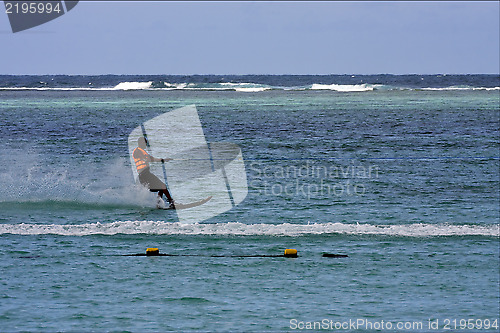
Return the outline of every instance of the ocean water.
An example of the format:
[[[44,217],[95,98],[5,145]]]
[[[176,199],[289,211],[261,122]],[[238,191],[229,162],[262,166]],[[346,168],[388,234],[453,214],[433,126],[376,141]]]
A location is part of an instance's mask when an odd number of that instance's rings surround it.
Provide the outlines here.
[[[0,161],[0,331],[246,331],[446,331],[451,330],[498,331],[500,306],[500,144],[500,78],[496,75],[394,75],[254,76],[0,76],[0,134],[3,140]],[[180,224],[174,211],[155,210],[154,195],[134,183],[127,147],[128,134],[140,124],[163,113],[195,104],[208,142],[235,142],[242,150],[248,184],[248,196],[232,210],[197,224]],[[123,255],[142,253],[152,246],[171,256],[152,257]],[[273,257],[288,248],[298,249],[298,258]],[[322,258],[323,253],[345,254],[343,258]]]

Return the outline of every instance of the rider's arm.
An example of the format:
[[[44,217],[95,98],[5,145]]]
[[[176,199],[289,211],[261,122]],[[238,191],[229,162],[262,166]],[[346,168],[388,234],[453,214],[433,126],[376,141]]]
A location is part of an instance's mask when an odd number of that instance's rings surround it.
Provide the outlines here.
[[[152,155],[148,155],[150,160],[150,162],[166,162],[172,160],[171,158],[162,159],[153,157]]]

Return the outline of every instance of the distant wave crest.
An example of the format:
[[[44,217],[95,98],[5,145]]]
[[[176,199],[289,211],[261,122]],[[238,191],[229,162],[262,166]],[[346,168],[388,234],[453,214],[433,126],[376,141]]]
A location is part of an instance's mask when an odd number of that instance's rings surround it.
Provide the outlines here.
[[[150,82],[122,82],[117,85],[112,89],[116,90],[137,90],[148,89],[152,87],[153,81],[148,81]]]
[[[90,91],[134,91],[141,90],[162,91],[177,90],[224,91],[250,93],[260,93],[272,90],[285,91],[308,91],[318,93],[383,93],[389,91],[413,91],[417,92],[448,91],[500,91],[500,77],[496,74],[465,74],[461,75],[441,74],[413,74],[403,75],[381,74],[365,75],[361,74],[325,75],[272,75],[260,74],[238,75],[110,75],[0,75],[0,90],[14,90],[69,91],[73,90]]]
[[[476,90],[480,90],[491,91],[500,90],[500,87],[479,87],[459,86],[449,86],[451,87],[435,88],[423,88],[420,90],[429,91],[461,91]]]
[[[319,84],[313,84],[310,89],[313,90],[330,90],[340,92],[355,92],[374,91],[377,86],[377,85],[363,84],[351,85],[329,84],[331,85]]]
[[[293,236],[335,234],[358,235],[381,235],[401,237],[425,237],[448,236],[481,236],[500,237],[500,225],[496,224],[486,225],[423,224],[375,225],[367,224],[324,223],[304,224],[247,224],[235,222],[229,223],[205,224],[192,224],[170,223],[162,221],[118,221],[110,223],[91,223],[78,225],[38,224],[0,224],[0,234],[33,235],[49,234],[71,236],[134,234],[179,235],[206,235],[231,236],[235,235],[248,236],[258,235],[265,236]]]
[[[51,87],[42,82],[35,86],[0,87],[1,90],[66,91],[128,91],[141,90],[164,91],[176,90],[197,91],[229,91],[254,93],[272,90],[297,91],[328,91],[340,93],[349,93],[381,91],[474,91],[495,91],[500,90],[500,87],[446,86],[448,87],[430,87],[414,88],[381,84],[330,84],[316,83],[300,86],[278,86],[248,82],[235,82],[203,83],[188,82],[174,83],[159,81],[125,81],[112,86],[94,86],[91,82],[84,86],[65,87],[59,87],[55,86]]]

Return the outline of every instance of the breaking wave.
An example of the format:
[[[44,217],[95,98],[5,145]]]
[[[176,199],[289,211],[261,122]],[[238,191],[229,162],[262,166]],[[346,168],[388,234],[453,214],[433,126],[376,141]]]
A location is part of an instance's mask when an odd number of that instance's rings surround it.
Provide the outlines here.
[[[160,221],[118,221],[110,223],[90,223],[77,225],[39,224],[22,223],[18,224],[0,224],[0,234],[31,235],[40,235],[49,234],[69,236],[105,235],[128,234],[177,235],[205,235],[228,236],[292,236],[337,234],[352,235],[380,235],[400,237],[426,237],[449,236],[477,236],[500,237],[500,225],[496,224],[486,225],[422,224],[379,225],[365,224],[327,223],[299,224],[247,224],[234,222],[230,223],[204,224],[193,224],[171,223]]]
[[[153,81],[148,81],[150,82],[122,82],[117,85],[112,89],[116,90],[138,90],[149,89],[152,87]]]
[[[449,86],[451,87],[437,88],[421,88],[421,90],[428,91],[461,91],[480,90],[491,91],[500,90],[500,87],[479,87],[459,86]]]
[[[330,90],[340,92],[357,92],[372,91],[376,89],[378,87],[382,87],[382,85],[359,84],[355,85],[346,85],[332,84],[328,85],[322,84],[313,84],[310,89],[313,90]]]
[[[378,84],[328,84],[316,83],[300,86],[275,86],[263,84],[247,82],[235,83],[231,82],[211,83],[195,83],[191,82],[173,83],[158,81],[124,81],[112,86],[95,86],[91,83],[85,86],[64,87],[48,86],[43,82],[33,86],[0,87],[0,91],[20,91],[24,90],[43,91],[130,91],[139,90],[162,91],[170,91],[174,90],[183,91],[227,91],[257,93],[273,90],[292,91],[329,91],[339,93],[385,91],[492,91],[499,91],[500,87],[484,87],[462,86],[434,87],[408,87]]]

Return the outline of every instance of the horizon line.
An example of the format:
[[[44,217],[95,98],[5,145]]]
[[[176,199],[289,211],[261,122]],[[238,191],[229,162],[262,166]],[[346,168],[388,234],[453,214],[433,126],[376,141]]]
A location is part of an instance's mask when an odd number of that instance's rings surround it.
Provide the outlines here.
[[[261,74],[250,74],[252,73],[244,74],[180,74],[154,74],[150,73],[140,74],[116,74],[112,73],[100,74],[39,74],[0,74],[0,76],[148,76],[146,75],[155,76],[375,76],[379,75],[396,76],[429,76],[440,75],[447,76],[486,75],[500,75],[500,71],[499,73],[407,73],[403,74],[385,73],[366,74],[354,73],[332,74],[334,73],[326,74]]]

